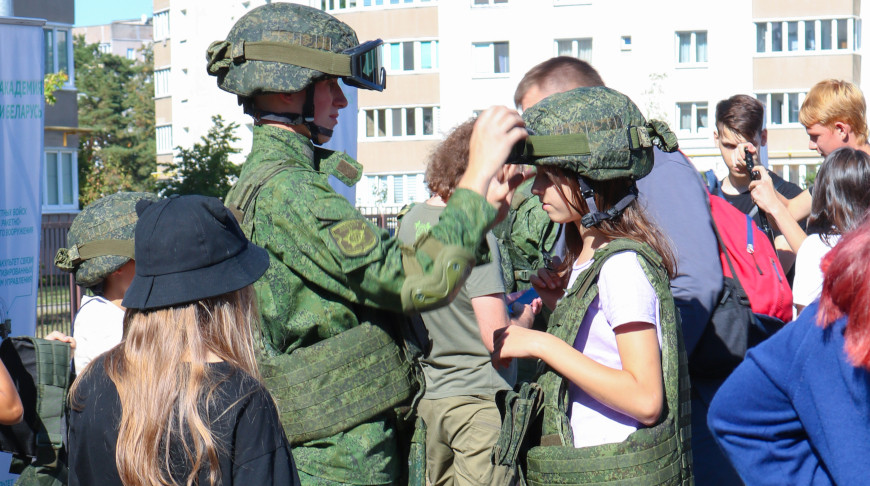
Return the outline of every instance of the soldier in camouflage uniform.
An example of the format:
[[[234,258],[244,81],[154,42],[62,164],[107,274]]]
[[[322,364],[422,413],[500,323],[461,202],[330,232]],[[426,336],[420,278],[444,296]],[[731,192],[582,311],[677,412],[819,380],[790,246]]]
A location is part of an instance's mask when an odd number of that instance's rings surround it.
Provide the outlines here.
[[[673,252],[637,200],[637,181],[652,170],[654,146],[670,152],[677,149],[677,139],[663,122],[646,120],[626,96],[605,87],[579,88],[549,97],[522,114],[531,132],[522,161],[539,167],[532,189],[553,221],[562,224],[566,240],[565,261],[555,270],[542,269],[530,280],[546,304],[553,310],[547,333],[512,326],[496,331],[495,359],[536,358],[546,364],[544,373],[537,380],[543,392],[542,434],[528,453],[526,478],[529,484],[692,484],[688,403],[688,377],[680,324],[668,283],[675,266]]]
[[[268,249],[272,264],[255,286],[262,315],[265,352],[260,364],[264,379],[277,402],[303,484],[396,484],[400,479],[400,464],[394,407],[413,395],[415,371],[408,363],[406,349],[395,345],[405,326],[395,326],[398,312],[417,312],[447,303],[458,291],[482,251],[480,245],[510,187],[522,180],[522,176],[489,185],[514,143],[526,136],[518,114],[501,106],[482,113],[473,136],[469,167],[438,223],[410,246],[404,246],[368,221],[327,183],[329,174],[352,186],[361,175],[361,166],[345,154],[317,147],[328,140],[346,101],[336,80],[365,89],[383,90],[385,76],[376,52],[379,41],[359,44],[354,30],[322,11],[296,4],[274,3],[253,10],[237,21],[225,40],[213,43],[208,50],[208,72],[217,77],[219,88],[237,95],[246,112],[255,119],[253,146],[237,183],[227,196],[227,205],[238,210],[242,227],[253,242]]]

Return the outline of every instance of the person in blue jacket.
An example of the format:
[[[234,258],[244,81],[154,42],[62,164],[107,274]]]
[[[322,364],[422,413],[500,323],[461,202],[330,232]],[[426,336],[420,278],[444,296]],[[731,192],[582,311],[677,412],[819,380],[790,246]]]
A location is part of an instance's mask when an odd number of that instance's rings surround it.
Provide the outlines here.
[[[746,484],[757,485],[853,485],[870,483],[870,309],[866,304],[870,298],[870,281],[866,277],[870,269],[870,219],[866,218],[860,227],[844,236],[838,245],[826,255],[821,264],[824,275],[824,282],[820,298],[805,309],[798,319],[749,352],[745,360],[729,377],[716,394],[710,408],[708,422],[714,437]]]

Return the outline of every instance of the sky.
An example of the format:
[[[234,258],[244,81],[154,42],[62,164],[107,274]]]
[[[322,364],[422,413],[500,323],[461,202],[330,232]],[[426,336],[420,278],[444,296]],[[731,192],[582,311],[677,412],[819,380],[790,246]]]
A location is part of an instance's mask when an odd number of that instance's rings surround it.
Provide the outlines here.
[[[117,20],[139,19],[143,13],[151,18],[153,10],[153,0],[75,0],[75,26],[85,26],[107,24]]]

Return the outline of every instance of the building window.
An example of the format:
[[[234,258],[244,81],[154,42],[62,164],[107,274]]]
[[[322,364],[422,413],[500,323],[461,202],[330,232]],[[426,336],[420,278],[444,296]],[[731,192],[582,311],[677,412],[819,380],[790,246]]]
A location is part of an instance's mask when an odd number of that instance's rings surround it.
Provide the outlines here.
[[[798,55],[803,53],[836,50],[847,50],[857,52],[860,48],[860,20],[853,17],[836,19],[814,19],[786,21],[756,22],[756,53],[790,53]]]
[[[579,38],[577,39],[559,39],[555,40],[555,56],[571,56],[591,63],[592,59],[592,38]]]
[[[799,115],[800,108],[806,95],[806,92],[792,92],[790,93],[757,93],[756,98],[760,100],[766,107],[767,124],[772,127],[781,126],[800,126]]]
[[[509,42],[492,42],[490,43],[473,43],[473,50],[474,73],[479,75],[482,74],[500,74],[509,73]]]
[[[632,40],[631,36],[621,36],[620,41],[620,47],[622,51],[630,51],[632,48]]]
[[[100,43],[98,47],[99,52],[105,54],[110,54],[111,52],[111,43]]]
[[[353,9],[362,8],[390,6],[406,6],[410,4],[425,4],[432,3],[436,0],[321,0],[321,9],[325,11],[331,11]]]
[[[424,177],[422,173],[407,173],[405,174],[375,175],[365,175],[358,184],[357,197],[357,206],[366,208],[379,207],[381,211],[387,212],[398,209],[407,204],[417,201],[426,200],[427,192],[424,182]]]
[[[135,49],[131,48],[127,48],[126,51],[126,58],[129,60],[135,60],[136,56],[135,53]]]
[[[507,4],[509,0],[473,0],[472,5],[476,7],[480,6],[497,5]]]
[[[44,191],[42,197],[43,208],[49,210],[76,210],[78,205],[77,190],[77,155],[74,150],[54,149],[49,149],[45,151]]]
[[[364,119],[361,125],[361,136],[367,139],[425,138],[434,136],[437,130],[435,120],[438,107],[395,107],[391,108],[367,109],[362,111],[361,115]]]
[[[69,78],[64,87],[74,87],[74,69],[73,44],[71,36],[71,29],[67,26],[45,26],[44,31],[45,61],[45,74],[52,73],[63,72],[67,74]]]
[[[709,127],[708,120],[708,104],[705,102],[684,102],[682,103],[677,103],[677,114],[679,131],[685,134],[697,135],[706,132]]]
[[[438,40],[430,40],[428,41],[407,41],[386,43],[383,50],[384,64],[390,74],[438,69]]]
[[[165,154],[172,153],[173,149],[172,134],[172,126],[170,125],[156,127],[156,154]]]
[[[676,32],[677,44],[677,59],[679,64],[690,64],[707,63],[707,31],[692,31],[688,32]]]
[[[170,95],[169,88],[169,79],[170,71],[169,67],[164,69],[159,69],[154,71],[154,77],[155,97],[161,97]]]
[[[169,11],[165,10],[154,14],[153,19],[153,41],[162,41],[168,39],[170,34],[169,17]]]

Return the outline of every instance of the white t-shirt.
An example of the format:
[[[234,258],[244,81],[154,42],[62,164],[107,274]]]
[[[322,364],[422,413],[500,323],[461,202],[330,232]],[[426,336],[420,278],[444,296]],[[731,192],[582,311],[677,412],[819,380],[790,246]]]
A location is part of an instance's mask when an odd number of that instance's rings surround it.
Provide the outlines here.
[[[823,276],[820,265],[822,259],[840,239],[840,235],[833,235],[829,237],[832,246],[828,246],[820,234],[809,234],[799,248],[795,262],[795,274],[793,284],[793,304],[806,306],[813,302],[821,293],[823,281]]]
[[[622,369],[614,329],[620,325],[632,322],[649,322],[655,324],[660,348],[662,339],[659,318],[659,301],[634,252],[623,252],[611,256],[602,266],[598,281],[599,294],[591,303],[586,313],[574,343],[574,348],[597,362],[614,369]],[[569,386],[569,397],[570,403],[569,416],[574,438],[574,447],[584,447],[623,441],[642,424],[630,417],[614,410],[591,397],[572,382]],[[592,264],[591,260],[573,268],[569,288],[573,285],[579,273]]]
[[[92,360],[121,342],[123,334],[123,325],[124,311],[111,302],[100,296],[84,296],[79,311],[76,315],[73,328],[73,336],[76,340],[76,349],[74,355],[74,362],[76,374],[80,374],[87,364]]]

